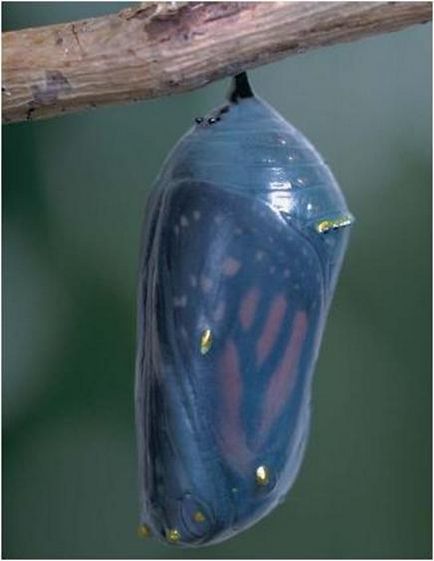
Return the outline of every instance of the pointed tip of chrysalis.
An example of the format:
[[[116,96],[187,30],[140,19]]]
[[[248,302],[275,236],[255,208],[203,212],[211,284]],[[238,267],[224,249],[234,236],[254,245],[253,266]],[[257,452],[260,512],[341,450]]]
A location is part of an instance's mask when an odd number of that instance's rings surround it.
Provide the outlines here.
[[[254,97],[254,93],[250,85],[246,72],[242,72],[233,77],[230,88],[228,94],[228,100],[232,103],[238,103],[242,99]]]

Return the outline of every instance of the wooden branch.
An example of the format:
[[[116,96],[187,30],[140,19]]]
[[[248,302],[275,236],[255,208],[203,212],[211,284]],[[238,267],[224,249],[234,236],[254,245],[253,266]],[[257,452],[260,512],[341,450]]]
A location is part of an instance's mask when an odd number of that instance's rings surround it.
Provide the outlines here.
[[[3,33],[3,81],[2,85],[3,123],[42,118],[92,107],[156,97],[195,89],[226,76],[313,48],[354,40],[370,35],[398,30],[410,25],[429,21],[432,17],[432,4],[428,2],[204,2],[142,3],[139,7],[126,9],[117,14],[64,24],[41,27]]]

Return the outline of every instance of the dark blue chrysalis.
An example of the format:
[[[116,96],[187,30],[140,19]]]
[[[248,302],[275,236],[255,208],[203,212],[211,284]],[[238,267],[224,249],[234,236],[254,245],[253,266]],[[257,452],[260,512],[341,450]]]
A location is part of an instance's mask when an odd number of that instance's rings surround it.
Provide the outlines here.
[[[220,542],[251,526],[279,504],[292,486],[303,458],[309,427],[312,376],[328,311],[346,247],[352,219],[336,181],[324,161],[307,139],[251,91],[245,74],[236,75],[227,104],[200,120],[179,142],[165,162],[150,197],[144,227],[139,293],[138,341],[136,376],[136,418],[138,438],[142,536],[150,533],[167,543],[194,546]]]

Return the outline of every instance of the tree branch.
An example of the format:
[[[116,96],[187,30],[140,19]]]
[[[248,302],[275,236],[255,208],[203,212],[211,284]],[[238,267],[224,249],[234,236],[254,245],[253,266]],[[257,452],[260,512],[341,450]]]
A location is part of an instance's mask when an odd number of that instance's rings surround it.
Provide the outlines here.
[[[3,33],[3,81],[2,85],[3,121],[10,122],[43,118],[92,107],[156,97],[195,89],[226,76],[314,48],[358,39],[370,35],[398,30],[410,25],[429,21],[432,17],[432,4],[428,2],[231,2],[172,2],[168,3],[144,3],[112,15],[70,23],[21,30]]]

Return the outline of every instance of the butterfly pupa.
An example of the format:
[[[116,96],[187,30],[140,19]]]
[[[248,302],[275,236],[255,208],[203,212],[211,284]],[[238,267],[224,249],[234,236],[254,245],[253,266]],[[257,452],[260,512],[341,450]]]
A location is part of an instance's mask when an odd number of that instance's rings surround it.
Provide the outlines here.
[[[167,157],[150,195],[144,224],[139,282],[135,404],[139,459],[140,521],[142,531],[172,545],[197,546],[220,542],[248,528],[277,506],[290,490],[301,464],[308,438],[312,377],[326,319],[347,244],[352,218],[333,174],[310,142],[264,101],[254,95],[244,73],[235,77],[227,103],[198,120]]]

